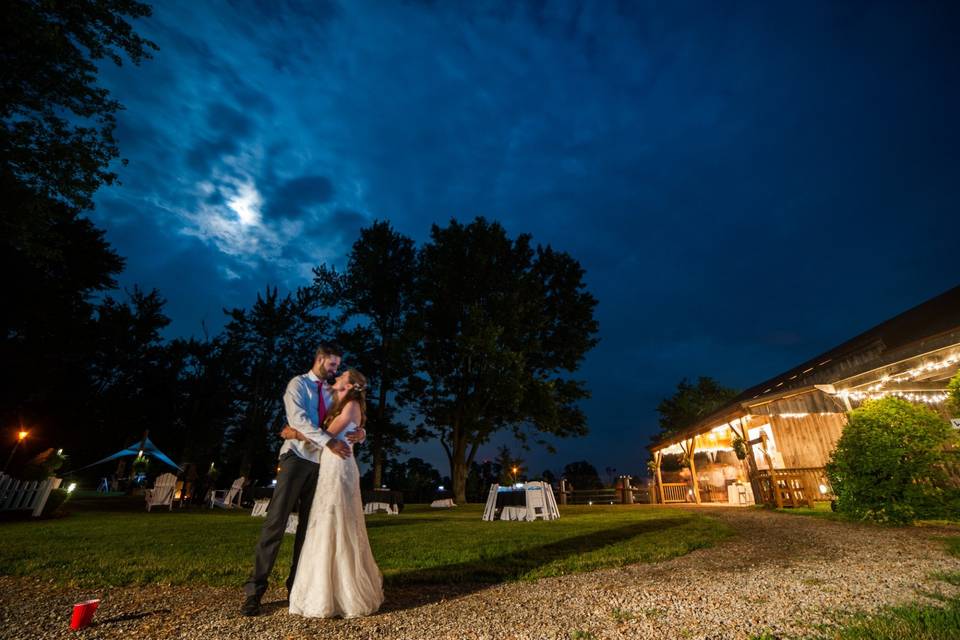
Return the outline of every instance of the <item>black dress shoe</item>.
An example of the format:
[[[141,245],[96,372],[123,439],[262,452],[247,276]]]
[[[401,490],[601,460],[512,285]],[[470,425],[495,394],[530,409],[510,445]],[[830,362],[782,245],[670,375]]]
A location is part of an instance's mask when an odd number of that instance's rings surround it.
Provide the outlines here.
[[[260,600],[260,596],[253,595],[246,598],[242,607],[242,615],[250,617],[259,615],[261,610]]]

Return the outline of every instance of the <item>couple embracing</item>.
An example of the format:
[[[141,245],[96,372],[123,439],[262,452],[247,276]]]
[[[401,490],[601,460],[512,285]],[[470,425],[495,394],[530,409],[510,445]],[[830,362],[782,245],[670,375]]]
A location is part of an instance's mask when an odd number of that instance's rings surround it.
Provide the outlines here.
[[[310,371],[291,380],[283,397],[288,425],[281,434],[286,439],[280,451],[278,478],[255,553],[254,569],[244,587],[246,597],[241,613],[251,616],[259,614],[261,600],[282,541],[289,515],[299,505],[292,566],[287,581],[289,612],[310,617],[356,617],[375,613],[383,602],[382,577],[369,546],[360,492],[358,467],[352,453],[353,444],[365,440],[366,378],[356,370],[349,370],[335,378],[343,356],[337,348],[321,345]]]

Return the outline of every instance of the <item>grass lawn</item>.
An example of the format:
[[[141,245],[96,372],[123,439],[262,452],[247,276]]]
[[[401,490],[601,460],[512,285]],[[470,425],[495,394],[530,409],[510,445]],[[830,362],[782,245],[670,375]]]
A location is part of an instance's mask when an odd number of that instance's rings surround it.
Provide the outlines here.
[[[486,583],[537,578],[670,558],[713,544],[731,534],[727,526],[706,516],[686,511],[620,506],[563,506],[561,519],[553,522],[481,522],[482,505],[468,505],[449,510],[435,510],[423,505],[409,505],[400,516],[376,515],[366,517],[374,554],[388,584],[469,582]],[[252,551],[264,520],[250,517],[248,511],[235,512],[205,509],[144,512],[125,510],[129,500],[103,498],[70,505],[74,511],[69,517],[54,520],[0,523],[0,575],[32,576],[74,586],[95,587],[146,584],[197,584],[239,586],[246,578],[252,565]],[[282,582],[289,567],[293,536],[287,535],[272,580]]]

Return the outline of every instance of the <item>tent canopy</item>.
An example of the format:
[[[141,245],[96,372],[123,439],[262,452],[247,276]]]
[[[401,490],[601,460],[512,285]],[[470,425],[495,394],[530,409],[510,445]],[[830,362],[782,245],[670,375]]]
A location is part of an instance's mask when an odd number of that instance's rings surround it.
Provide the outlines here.
[[[156,445],[147,437],[141,441],[137,441],[126,448],[78,470],[78,471],[112,460],[129,456],[138,456],[142,450],[144,455],[151,455],[168,465],[181,471],[183,470],[179,465],[175,464],[172,460],[156,447]]]

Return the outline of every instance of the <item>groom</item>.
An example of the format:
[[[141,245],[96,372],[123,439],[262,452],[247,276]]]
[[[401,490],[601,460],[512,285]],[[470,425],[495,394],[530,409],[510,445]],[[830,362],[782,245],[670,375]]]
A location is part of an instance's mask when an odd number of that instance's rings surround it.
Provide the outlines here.
[[[351,455],[351,448],[345,443],[330,436],[322,429],[324,418],[333,405],[333,393],[330,382],[341,364],[342,353],[335,347],[324,345],[317,350],[312,368],[305,374],[294,377],[288,385],[283,397],[288,425],[304,435],[309,442],[293,439],[286,439],[280,451],[279,468],[275,489],[255,552],[254,568],[244,587],[246,597],[242,607],[243,616],[259,615],[261,599],[264,593],[282,541],[289,516],[299,502],[297,531],[295,537],[292,566],[286,583],[288,592],[292,588],[301,550],[308,525],[309,515],[316,488],[322,448],[344,459]],[[365,438],[365,431],[360,429],[346,436],[352,442],[362,442]]]

